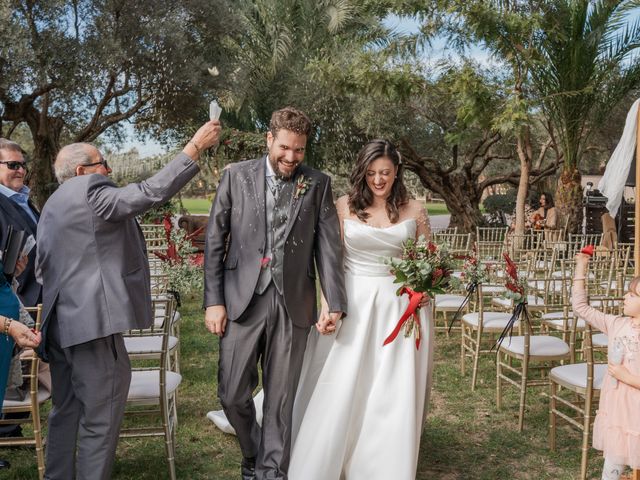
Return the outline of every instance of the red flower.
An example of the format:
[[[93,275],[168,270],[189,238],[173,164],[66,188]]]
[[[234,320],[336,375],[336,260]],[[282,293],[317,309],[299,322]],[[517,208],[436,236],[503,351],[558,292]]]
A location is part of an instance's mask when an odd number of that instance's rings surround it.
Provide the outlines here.
[[[587,255],[591,257],[593,255],[595,247],[592,245],[588,245],[581,249],[580,253],[586,254]]]
[[[260,264],[261,268],[267,268],[271,260],[271,258],[269,257],[264,257],[263,259],[262,257]]]
[[[438,282],[443,276],[444,274],[444,270],[441,268],[436,268],[433,273],[432,278],[432,284],[434,284]]]
[[[438,248],[437,245],[431,242],[429,242],[428,247],[428,249],[430,253],[434,253],[436,252]]]

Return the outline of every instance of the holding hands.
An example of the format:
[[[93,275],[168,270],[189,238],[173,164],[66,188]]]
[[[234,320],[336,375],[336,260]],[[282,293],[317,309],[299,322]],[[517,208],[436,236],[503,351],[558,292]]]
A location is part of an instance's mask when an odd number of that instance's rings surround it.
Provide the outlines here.
[[[316,324],[316,328],[318,332],[324,335],[328,335],[332,334],[336,331],[338,319],[339,321],[342,317],[342,312],[329,312],[329,308],[323,300],[320,314],[318,320]]]

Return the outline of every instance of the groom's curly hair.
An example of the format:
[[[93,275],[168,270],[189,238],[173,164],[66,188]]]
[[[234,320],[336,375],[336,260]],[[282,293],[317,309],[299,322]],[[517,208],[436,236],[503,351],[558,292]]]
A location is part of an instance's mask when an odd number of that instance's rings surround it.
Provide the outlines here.
[[[358,154],[355,165],[350,176],[351,189],[348,195],[348,203],[351,214],[355,214],[361,221],[366,222],[370,215],[366,210],[373,202],[373,194],[367,183],[367,171],[371,163],[380,158],[385,157],[391,160],[397,168],[396,176],[389,196],[386,202],[386,210],[391,223],[396,223],[400,218],[399,208],[409,202],[409,195],[403,180],[403,167],[400,154],[396,148],[390,141],[382,139],[374,139],[365,144]]]
[[[307,115],[301,111],[293,107],[288,106],[273,112],[270,122],[269,129],[274,137],[276,137],[279,130],[288,130],[300,135],[304,135],[309,137],[312,127],[311,121]]]

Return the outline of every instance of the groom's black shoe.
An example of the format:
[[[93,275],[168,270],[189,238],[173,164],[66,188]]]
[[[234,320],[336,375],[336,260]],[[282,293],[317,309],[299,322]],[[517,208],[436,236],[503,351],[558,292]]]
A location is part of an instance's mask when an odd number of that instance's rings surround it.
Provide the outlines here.
[[[255,466],[256,458],[254,457],[249,458],[244,456],[241,464],[241,468],[242,480],[256,480]]]

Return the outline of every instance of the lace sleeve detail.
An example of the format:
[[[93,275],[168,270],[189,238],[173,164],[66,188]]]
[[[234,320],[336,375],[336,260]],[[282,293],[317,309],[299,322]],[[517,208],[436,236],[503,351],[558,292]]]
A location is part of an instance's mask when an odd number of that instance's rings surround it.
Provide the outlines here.
[[[416,233],[417,237],[424,236],[426,240],[431,240],[431,226],[429,217],[425,207],[422,205],[420,205],[416,213],[416,218],[415,216],[417,226]]]

